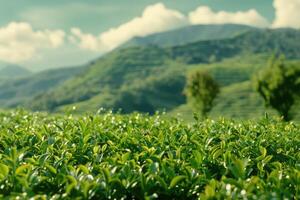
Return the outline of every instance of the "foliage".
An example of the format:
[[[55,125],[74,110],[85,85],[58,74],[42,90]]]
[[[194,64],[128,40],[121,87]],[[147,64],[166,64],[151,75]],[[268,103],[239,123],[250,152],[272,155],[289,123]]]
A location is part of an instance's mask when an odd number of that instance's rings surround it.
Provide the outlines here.
[[[68,79],[77,75],[83,71],[83,68],[79,67],[73,68],[62,68],[51,70],[44,71],[36,73],[33,73],[29,75],[20,77],[18,76],[16,79],[16,74],[14,71],[14,76],[10,75],[9,79],[5,81],[1,81],[0,77],[0,103],[1,107],[14,107],[22,105],[24,106],[28,100],[28,102],[32,103],[32,98],[42,93],[45,93],[51,89],[55,88],[58,85],[64,83]]]
[[[5,81],[0,79],[0,107],[12,108],[20,106],[35,110],[45,110],[53,112],[60,112],[74,106],[78,107],[77,112],[93,111],[103,107],[115,110],[121,109],[125,113],[137,111],[142,112],[153,113],[157,110],[175,111],[186,103],[182,90],[185,84],[185,76],[190,70],[206,69],[221,86],[220,96],[216,100],[217,105],[212,110],[213,116],[227,116],[237,118],[250,118],[264,112],[263,101],[248,88],[244,88],[244,82],[249,81],[254,71],[265,65],[265,61],[275,49],[285,54],[289,60],[299,59],[300,37],[299,31],[291,29],[281,29],[263,30],[255,29],[245,32],[249,27],[234,25],[208,25],[199,27],[187,27],[181,30],[175,30],[171,34],[167,33],[169,40],[165,40],[166,36],[162,33],[145,38],[150,44],[145,46],[141,45],[136,47],[117,49],[91,62],[86,66],[78,68],[61,69],[32,74],[26,77]],[[182,37],[186,38],[185,43],[174,47]],[[191,108],[186,113],[192,113]],[[155,43],[161,44],[158,48]],[[294,112],[298,110],[291,108]],[[190,38],[192,43],[188,43]]]
[[[135,87],[137,83],[142,83],[146,79],[155,77],[167,72],[172,76],[172,70],[176,67],[178,71],[183,68],[189,71],[189,67],[199,64],[206,64],[211,63],[213,57],[216,65],[225,59],[232,58],[243,55],[244,57],[256,55],[261,53],[270,54],[276,49],[286,55],[288,59],[295,59],[300,58],[299,47],[300,31],[287,29],[282,29],[278,30],[253,30],[230,38],[215,40],[200,41],[179,46],[165,47],[160,47],[151,45],[117,49],[96,60],[89,65],[84,73],[65,82],[61,85],[46,93],[33,99],[30,104],[34,109],[41,110],[39,109],[54,111],[61,107],[78,103],[86,102],[88,105],[90,100],[102,98],[98,96],[110,96],[120,98],[127,97],[131,91],[122,90],[122,86],[126,85],[130,88]],[[113,98],[109,103],[110,109],[118,109],[119,103],[115,104],[117,98]],[[107,105],[107,101],[100,101],[93,107],[103,107]],[[164,93],[160,93],[157,98],[164,98]],[[251,67],[241,74],[250,73]],[[151,104],[154,109],[160,109]],[[137,99],[140,94],[137,93]],[[116,95],[120,93],[121,97]]]
[[[20,111],[0,114],[0,198],[19,199],[39,198],[46,199],[184,199],[260,199],[298,199],[300,195],[300,155],[298,147],[300,146],[299,127],[292,123],[285,123],[267,118],[254,123],[245,121],[241,123],[222,119],[218,121],[198,121],[189,125],[183,123],[179,120],[164,120],[158,115],[150,117],[137,114],[123,116],[105,113],[75,117],[71,115],[61,116],[51,116],[43,114]]]
[[[208,113],[212,108],[213,107],[213,103],[218,94],[220,89],[218,84],[207,72],[203,71],[196,71],[189,75],[186,85],[185,90],[185,94],[186,94],[189,101],[193,104],[197,111],[201,111],[199,112],[203,115],[202,116],[206,117]]]
[[[275,57],[270,60],[269,66],[261,71],[259,75],[255,79],[255,85],[256,89],[265,101],[266,106],[270,106],[277,110],[282,117],[287,121],[291,119],[290,111],[295,102],[296,96],[300,94],[300,84],[297,82],[300,76],[300,68],[296,66],[291,65],[286,65],[283,58],[278,59]]]
[[[250,80],[245,82],[237,83],[222,87],[220,93],[215,101],[215,105],[212,109],[209,114],[209,118],[217,119],[221,116],[227,118],[238,120],[256,120],[263,116],[267,113],[271,116],[278,117],[279,115],[277,111],[270,107],[265,107],[263,98],[254,90],[253,85]],[[193,120],[193,109],[192,105],[188,104],[184,104],[168,112],[167,114],[169,117],[178,116],[178,115],[183,119],[188,122]],[[291,113],[294,122],[300,122],[300,98],[297,98],[295,104],[291,109]]]

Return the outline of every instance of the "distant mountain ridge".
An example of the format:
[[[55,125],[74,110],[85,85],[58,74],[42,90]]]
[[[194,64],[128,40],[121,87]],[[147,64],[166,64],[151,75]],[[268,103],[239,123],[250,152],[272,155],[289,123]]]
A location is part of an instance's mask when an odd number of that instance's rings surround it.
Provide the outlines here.
[[[143,46],[154,45],[162,47],[167,47],[183,45],[190,43],[208,40],[217,40],[221,39],[232,38],[239,35],[251,30],[257,30],[257,28],[244,25],[230,24],[222,24],[220,25],[197,25],[189,26],[169,31],[165,32],[152,34],[145,37],[136,37],[130,40],[124,44],[121,48],[125,48],[135,46]]]
[[[0,82],[0,106],[5,107],[11,108],[12,107],[24,105],[28,101],[32,100],[33,97],[41,93],[45,93],[51,89],[57,86],[72,77],[72,78],[77,75],[82,71],[83,71],[84,67],[76,67],[72,68],[63,68],[43,71],[38,73],[33,73],[26,76],[21,77],[17,78],[11,78],[6,81]]]
[[[9,66],[9,64],[1,60],[0,61],[0,70],[7,66],[8,64]]]
[[[2,66],[4,67],[0,68],[0,78],[15,78],[29,75],[30,74],[32,73],[27,69],[17,65],[15,65],[9,64],[11,65]]]

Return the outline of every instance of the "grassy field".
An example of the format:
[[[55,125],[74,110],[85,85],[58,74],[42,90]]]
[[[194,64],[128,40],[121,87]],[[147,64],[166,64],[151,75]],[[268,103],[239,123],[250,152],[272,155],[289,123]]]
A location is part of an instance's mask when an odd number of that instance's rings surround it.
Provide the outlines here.
[[[140,114],[120,115],[109,113],[99,113],[82,116],[64,115],[51,115],[40,113],[30,113],[23,111],[0,112],[0,198],[13,199],[166,199],[294,199],[300,198],[300,127],[293,123],[285,123],[275,119],[264,118],[255,122],[247,121],[238,122],[222,119],[217,121],[209,120],[204,121],[196,120],[192,124],[187,124],[178,119],[166,119],[160,115],[146,116]]]

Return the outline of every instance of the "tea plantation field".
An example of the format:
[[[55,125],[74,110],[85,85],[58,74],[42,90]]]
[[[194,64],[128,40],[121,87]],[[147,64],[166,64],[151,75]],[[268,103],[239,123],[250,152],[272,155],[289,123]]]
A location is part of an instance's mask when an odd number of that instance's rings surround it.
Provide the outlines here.
[[[221,119],[217,121],[208,120],[204,121],[198,120],[191,124],[187,124],[177,119],[168,120],[158,115],[152,116],[146,116],[135,114],[123,116],[109,113],[104,113],[81,116],[73,116],[69,114],[58,116],[20,111],[0,112],[0,199],[157,199],[300,199],[300,129],[298,125],[293,123],[285,123],[278,120],[265,118],[255,122],[247,121],[237,122]]]

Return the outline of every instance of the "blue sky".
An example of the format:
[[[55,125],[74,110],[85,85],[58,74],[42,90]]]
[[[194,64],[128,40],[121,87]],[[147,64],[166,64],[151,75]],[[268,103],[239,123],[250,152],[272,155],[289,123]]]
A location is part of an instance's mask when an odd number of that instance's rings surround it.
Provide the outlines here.
[[[111,50],[131,38],[137,36],[143,36],[189,25],[202,24],[238,23],[265,28],[270,27],[287,27],[300,28],[299,16],[300,0],[166,0],[162,1],[150,0],[71,0],[53,0],[49,1],[41,0],[0,0],[0,62],[16,63],[35,70],[41,70],[45,68],[82,64]]]

